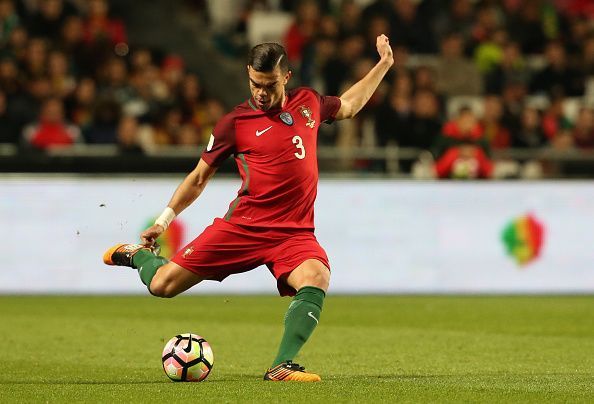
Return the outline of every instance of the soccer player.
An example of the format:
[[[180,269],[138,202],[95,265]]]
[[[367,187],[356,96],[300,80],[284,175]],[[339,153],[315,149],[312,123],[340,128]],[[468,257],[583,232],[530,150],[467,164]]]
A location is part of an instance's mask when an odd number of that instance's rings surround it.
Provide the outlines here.
[[[381,60],[364,77],[339,97],[322,96],[310,88],[285,89],[291,76],[284,47],[273,43],[260,44],[250,50],[247,68],[251,97],[220,120],[215,127],[209,142],[196,167],[177,188],[168,205],[155,223],[141,234],[142,244],[118,244],[106,251],[103,258],[105,263],[136,268],[142,281],[153,296],[172,297],[205,280],[221,281],[229,275],[248,271],[265,264],[277,280],[277,287],[281,296],[294,296],[285,316],[284,332],[276,358],[263,377],[270,381],[320,381],[318,374],[308,372],[292,361],[318,324],[330,277],[328,257],[314,236],[314,203],[317,192],[318,173],[316,151],[318,127],[323,122],[351,118],[357,114],[368,101],[393,63],[393,55],[387,36],[379,35],[375,44]],[[176,216],[196,200],[223,161],[233,153],[243,182],[238,194],[223,217],[217,218],[194,240],[176,254],[170,261],[158,256],[154,243]]]

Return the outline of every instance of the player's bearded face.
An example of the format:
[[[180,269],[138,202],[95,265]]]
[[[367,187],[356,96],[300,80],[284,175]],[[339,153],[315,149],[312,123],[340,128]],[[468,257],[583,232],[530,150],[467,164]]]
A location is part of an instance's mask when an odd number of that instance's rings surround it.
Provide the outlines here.
[[[260,72],[255,70],[250,66],[248,66],[248,72],[250,89],[257,108],[265,111],[274,108],[281,107],[284,100],[285,87],[291,75],[290,71],[283,73],[281,69],[277,67],[271,72]]]

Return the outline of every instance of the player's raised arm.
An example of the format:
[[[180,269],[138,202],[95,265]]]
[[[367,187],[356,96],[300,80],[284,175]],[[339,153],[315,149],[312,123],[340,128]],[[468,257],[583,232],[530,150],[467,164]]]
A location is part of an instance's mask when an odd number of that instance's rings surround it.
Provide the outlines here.
[[[393,53],[389,43],[388,37],[383,34],[377,37],[376,46],[381,59],[369,72],[365,77],[356,83],[340,96],[341,106],[336,115],[336,119],[346,119],[354,117],[363,107],[369,100],[379,85],[385,75],[393,64]]]
[[[195,169],[189,173],[174,193],[167,207],[153,225],[144,231],[141,235],[142,242],[146,245],[152,245],[154,242],[168,226],[174,218],[197,199],[204,189],[206,185],[218,169],[209,165],[204,160],[200,159]]]

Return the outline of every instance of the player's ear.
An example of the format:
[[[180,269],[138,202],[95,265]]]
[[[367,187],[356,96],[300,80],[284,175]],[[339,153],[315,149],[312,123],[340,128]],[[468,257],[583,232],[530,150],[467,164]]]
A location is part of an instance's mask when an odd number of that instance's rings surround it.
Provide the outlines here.
[[[286,85],[291,77],[292,75],[292,71],[288,70],[286,74],[285,73],[284,82],[283,84]]]

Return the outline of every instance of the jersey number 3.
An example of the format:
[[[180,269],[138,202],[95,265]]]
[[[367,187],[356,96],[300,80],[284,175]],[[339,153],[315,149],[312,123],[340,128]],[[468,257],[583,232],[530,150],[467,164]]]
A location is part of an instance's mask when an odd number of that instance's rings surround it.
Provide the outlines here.
[[[297,135],[293,137],[292,141],[296,148],[299,149],[299,152],[295,152],[294,155],[299,159],[304,159],[306,155],[306,154],[301,137]]]

